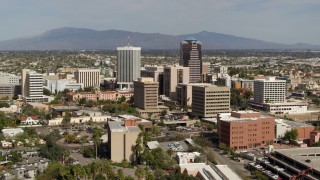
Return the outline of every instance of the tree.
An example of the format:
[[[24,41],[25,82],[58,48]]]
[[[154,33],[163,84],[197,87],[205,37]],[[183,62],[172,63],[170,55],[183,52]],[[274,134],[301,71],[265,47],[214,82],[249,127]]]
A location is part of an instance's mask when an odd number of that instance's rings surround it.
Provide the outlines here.
[[[119,100],[120,103],[122,103],[126,101],[126,97],[125,96],[121,96],[121,98]]]
[[[50,96],[51,94],[50,90],[49,90],[45,88],[43,88],[43,94],[47,96]]]
[[[95,157],[95,150],[89,147],[83,150],[83,156],[87,158],[91,158]]]
[[[226,144],[222,143],[219,143],[218,148],[222,150],[226,150],[227,147]]]
[[[138,167],[135,172],[135,176],[137,176],[138,180],[142,180],[145,176],[145,170],[142,168]]]
[[[93,134],[92,138],[95,146],[95,153],[96,157],[95,157],[97,160],[98,150],[98,146],[99,146],[101,142],[101,138],[102,134],[101,129],[95,127],[94,129],[93,127]]]
[[[297,129],[291,129],[290,131],[288,130],[286,131],[283,137],[284,140],[288,140],[290,142],[288,143],[293,143],[294,141],[298,139],[298,133]]]
[[[118,169],[117,172],[117,176],[119,180],[124,180],[125,178],[124,174],[122,169]]]
[[[70,112],[66,112],[65,116],[64,116],[62,121],[61,124],[66,125],[70,124],[71,118],[71,113]]]
[[[11,106],[7,103],[5,102],[4,102],[0,102],[0,108],[7,108]]]

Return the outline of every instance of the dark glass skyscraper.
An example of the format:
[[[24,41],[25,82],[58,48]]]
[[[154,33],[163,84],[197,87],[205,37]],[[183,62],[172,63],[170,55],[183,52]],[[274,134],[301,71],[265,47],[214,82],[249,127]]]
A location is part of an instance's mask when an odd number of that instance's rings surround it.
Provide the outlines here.
[[[180,44],[180,65],[185,67],[189,67],[190,72],[189,73],[189,82],[191,83],[202,82],[202,59],[201,42],[193,38],[189,38],[185,40],[183,40]]]

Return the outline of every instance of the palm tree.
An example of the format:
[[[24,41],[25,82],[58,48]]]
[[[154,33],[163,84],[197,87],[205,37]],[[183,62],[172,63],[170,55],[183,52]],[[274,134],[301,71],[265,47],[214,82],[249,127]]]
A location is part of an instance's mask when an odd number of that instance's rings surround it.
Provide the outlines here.
[[[100,165],[95,162],[93,162],[90,164],[92,175],[93,175],[93,179],[95,179],[95,175],[96,177],[97,173],[98,175],[101,169]]]
[[[98,151],[98,147],[101,142],[100,137],[101,139],[102,134],[101,129],[95,128],[93,130],[93,137],[92,137],[95,147],[95,151],[96,157],[95,157],[97,160]]]
[[[142,168],[138,167],[135,172],[135,174],[138,178],[138,180],[142,180],[145,176],[145,170]]]
[[[76,178],[80,177],[81,173],[82,170],[83,172],[82,166],[79,164],[77,164],[71,167],[71,169],[73,174]]]
[[[115,178],[115,174],[113,170],[113,168],[110,161],[105,159],[103,159],[102,162],[101,167],[102,165],[102,173],[107,175],[108,179],[113,179]]]
[[[117,176],[119,180],[124,180],[125,178],[124,174],[122,169],[118,169],[117,172]]]
[[[89,179],[92,175],[91,167],[89,163],[88,165],[84,166],[85,173],[86,179]]]

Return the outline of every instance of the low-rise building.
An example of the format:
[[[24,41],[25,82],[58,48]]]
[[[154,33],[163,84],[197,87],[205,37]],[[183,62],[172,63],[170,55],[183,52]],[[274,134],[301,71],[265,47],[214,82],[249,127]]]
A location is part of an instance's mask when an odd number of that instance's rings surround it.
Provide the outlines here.
[[[314,132],[315,127],[314,126],[299,122],[290,121],[282,119],[276,119],[275,122],[275,128],[276,138],[279,139],[283,138],[286,131],[291,131],[292,129],[296,129],[298,133],[298,138],[299,140],[310,139],[310,135],[313,130]]]
[[[3,129],[2,132],[5,137],[13,137],[17,135],[18,134],[20,134],[24,132],[22,128],[6,128],[8,129]]]
[[[31,108],[35,108],[41,110],[49,110],[49,106],[45,104],[39,103],[33,103],[29,102],[28,104],[27,102],[27,107]]]
[[[223,113],[218,115],[217,122],[218,132],[220,143],[225,143],[228,147],[238,149],[246,149],[258,147],[264,147],[268,145],[273,143],[275,135],[275,121],[273,117],[269,117],[265,116],[258,112],[248,111],[233,111],[230,113]]]
[[[2,148],[12,148],[12,143],[4,140],[0,142],[2,143],[1,144]]]
[[[177,152],[177,157],[179,165],[180,164],[184,164],[193,163],[195,162],[195,158],[200,156],[200,153],[198,152]]]
[[[24,116],[20,118],[21,125],[35,125],[39,124],[40,120],[35,116]]]
[[[82,116],[80,117],[71,117],[70,122],[72,124],[78,124],[85,123],[90,121],[98,123],[106,122],[112,117],[110,116]],[[63,118],[55,118],[57,119],[48,120],[48,124],[49,126],[52,125],[61,125],[63,120]]]
[[[257,109],[261,109],[272,114],[302,114],[307,113],[307,111],[308,103],[304,102],[299,102],[295,101],[297,102],[292,102],[274,103],[262,103],[250,102],[250,106]]]
[[[116,101],[120,99],[123,95],[128,101],[133,95],[133,92],[127,91],[95,91],[94,93],[92,92],[71,92],[67,94],[67,98],[72,101],[75,101],[83,98],[89,100],[94,101],[105,100],[109,100]]]

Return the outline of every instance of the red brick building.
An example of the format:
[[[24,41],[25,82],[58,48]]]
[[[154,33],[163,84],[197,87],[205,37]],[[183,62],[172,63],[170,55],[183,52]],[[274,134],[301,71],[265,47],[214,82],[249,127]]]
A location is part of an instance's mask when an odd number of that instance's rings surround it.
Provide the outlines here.
[[[275,121],[273,117],[269,117],[261,115],[262,114],[258,112],[248,111],[238,111],[236,112],[234,111],[230,113],[223,113],[218,115],[217,123],[218,127],[218,132],[220,143],[225,143],[228,147],[238,149],[247,149],[259,147],[264,147],[268,145],[273,143],[275,135]]]

